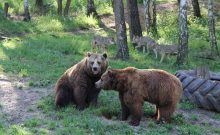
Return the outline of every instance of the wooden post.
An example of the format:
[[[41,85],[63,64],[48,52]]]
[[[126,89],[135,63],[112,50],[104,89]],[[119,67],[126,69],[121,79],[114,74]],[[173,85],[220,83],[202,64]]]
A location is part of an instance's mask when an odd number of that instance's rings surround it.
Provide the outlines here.
[[[7,17],[8,17],[8,10],[9,6],[8,2],[5,2],[4,5],[4,16]]]
[[[209,80],[210,78],[210,74],[208,66],[204,65],[200,67],[197,67],[196,70],[196,76],[199,78]]]

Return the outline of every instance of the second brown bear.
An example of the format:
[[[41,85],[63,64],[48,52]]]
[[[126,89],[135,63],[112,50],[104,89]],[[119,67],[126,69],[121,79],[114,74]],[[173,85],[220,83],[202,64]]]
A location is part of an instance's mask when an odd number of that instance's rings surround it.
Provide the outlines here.
[[[175,110],[177,104],[180,99],[182,92],[182,85],[180,81],[173,75],[167,72],[162,70],[150,69],[138,69],[130,67],[123,69],[111,69],[107,71],[103,74],[101,78],[96,84],[96,88],[101,88],[105,90],[115,90],[119,92],[119,97],[121,102],[122,112],[122,120],[127,120],[128,116],[131,115],[131,120],[128,124],[135,126],[139,125],[143,111],[142,109],[145,100],[156,105],[156,111],[157,121],[164,119],[167,121],[170,121],[171,116]]]

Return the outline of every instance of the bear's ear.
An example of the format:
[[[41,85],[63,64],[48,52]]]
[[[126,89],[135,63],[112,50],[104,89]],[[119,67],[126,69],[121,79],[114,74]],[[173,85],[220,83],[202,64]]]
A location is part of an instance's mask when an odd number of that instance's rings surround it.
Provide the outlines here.
[[[110,70],[108,70],[108,74],[111,75],[112,73],[112,71]]]
[[[107,56],[107,53],[103,53],[103,56],[106,60]]]
[[[113,70],[108,70],[108,74],[111,78],[112,76],[113,78],[114,74]]]
[[[87,57],[90,57],[91,55],[91,53],[89,52],[87,52]]]

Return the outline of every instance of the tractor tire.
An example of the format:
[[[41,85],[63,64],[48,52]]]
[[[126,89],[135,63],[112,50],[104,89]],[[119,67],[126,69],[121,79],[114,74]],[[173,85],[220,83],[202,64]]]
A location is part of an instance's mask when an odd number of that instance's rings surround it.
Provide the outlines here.
[[[194,103],[200,107],[209,110],[213,110],[219,112],[220,112],[220,81],[216,80],[207,80],[195,77],[194,75],[193,77],[193,71],[188,71],[180,70],[175,74],[179,79],[182,83],[183,91],[182,99],[187,99]]]

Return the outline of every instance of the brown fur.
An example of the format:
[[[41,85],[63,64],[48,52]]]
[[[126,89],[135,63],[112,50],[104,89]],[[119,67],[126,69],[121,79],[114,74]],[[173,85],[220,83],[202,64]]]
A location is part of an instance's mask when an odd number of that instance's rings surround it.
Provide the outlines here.
[[[180,81],[173,75],[167,72],[162,70],[152,69],[138,69],[131,67],[127,67],[129,68],[121,69],[109,70],[104,73],[101,78],[97,83],[96,81],[96,86],[104,89],[109,90],[113,89],[119,92],[119,97],[121,102],[122,112],[122,120],[126,120],[131,113],[132,119],[129,124],[136,126],[139,125],[143,111],[142,108],[145,100],[156,105],[156,112],[157,120],[160,121],[163,117],[166,121],[170,121],[171,116],[175,110],[177,104],[180,99],[182,92],[182,86]]]
[[[106,70],[108,66],[107,55],[105,54],[90,54],[89,52],[87,57],[86,57],[80,62],[67,70],[61,77],[58,81],[55,88],[55,103],[57,107],[62,107],[67,105],[70,103],[76,104],[76,105],[80,110],[85,108],[85,107],[91,103],[92,104],[96,105],[98,96],[100,89],[95,88],[95,82],[99,80],[101,76]],[[94,68],[94,64],[97,69],[98,74],[94,74],[94,72],[92,68]]]

